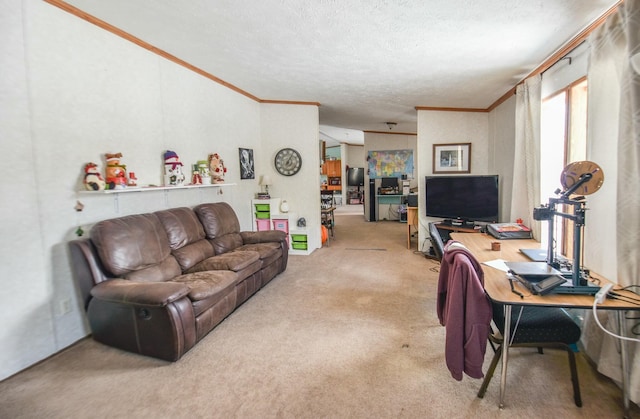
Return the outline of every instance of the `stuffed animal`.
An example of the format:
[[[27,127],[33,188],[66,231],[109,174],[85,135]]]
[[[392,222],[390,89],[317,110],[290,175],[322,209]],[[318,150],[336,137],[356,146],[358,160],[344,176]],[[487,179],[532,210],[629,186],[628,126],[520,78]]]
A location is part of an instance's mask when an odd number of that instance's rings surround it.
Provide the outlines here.
[[[182,171],[183,164],[181,163],[179,158],[177,154],[173,151],[167,150],[164,155],[164,164],[165,168],[164,181],[165,186],[180,186],[184,184],[185,176]]]
[[[107,164],[106,173],[106,182],[110,189],[125,189],[127,185],[126,169],[125,165],[120,163],[121,153],[117,153],[113,154],[108,153],[105,155]]]
[[[212,153],[214,154],[209,154],[208,159],[210,172],[212,180],[214,184],[224,183],[224,177],[227,170],[224,165],[224,161],[220,157],[218,153]]]
[[[85,165],[84,170],[85,173],[83,182],[87,190],[93,191],[104,190],[105,188],[105,182],[100,173],[97,164],[90,162]]]

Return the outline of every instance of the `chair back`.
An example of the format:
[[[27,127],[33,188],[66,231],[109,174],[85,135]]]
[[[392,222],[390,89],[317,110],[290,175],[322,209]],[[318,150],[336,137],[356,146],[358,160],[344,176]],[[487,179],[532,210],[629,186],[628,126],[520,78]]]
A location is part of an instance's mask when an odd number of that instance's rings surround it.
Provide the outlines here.
[[[429,223],[429,232],[433,249],[438,260],[441,261],[444,253],[444,244],[439,232],[437,228],[435,223]]]

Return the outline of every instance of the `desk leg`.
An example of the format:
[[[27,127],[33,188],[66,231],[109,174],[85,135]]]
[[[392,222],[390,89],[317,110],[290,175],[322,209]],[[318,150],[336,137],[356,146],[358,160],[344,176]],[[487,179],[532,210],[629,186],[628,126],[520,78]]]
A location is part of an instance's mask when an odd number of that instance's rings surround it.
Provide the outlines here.
[[[628,366],[628,341],[624,339],[620,340],[621,354],[622,382],[623,401],[624,411],[624,418],[630,418],[630,401],[629,386],[630,372]],[[626,310],[617,310],[618,324],[621,336],[626,337]]]
[[[504,308],[504,317],[505,319],[503,341],[501,378],[500,385],[500,395],[499,408],[502,409],[504,408],[504,397],[506,386],[507,371],[508,355],[509,345],[511,338],[510,336],[511,332],[511,320],[512,306],[505,303]]]

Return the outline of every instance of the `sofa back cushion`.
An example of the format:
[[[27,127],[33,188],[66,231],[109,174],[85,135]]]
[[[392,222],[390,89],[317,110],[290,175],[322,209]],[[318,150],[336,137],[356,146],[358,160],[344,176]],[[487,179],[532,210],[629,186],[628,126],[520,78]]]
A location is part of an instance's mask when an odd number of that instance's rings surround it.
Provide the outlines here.
[[[167,235],[158,217],[154,214],[138,214],[102,221],[96,224],[91,230],[91,239],[102,262],[105,269],[115,276],[138,281],[165,281],[173,278],[181,274],[180,266],[172,255]]]
[[[167,234],[172,253],[180,265],[184,272],[204,260],[215,255],[212,244],[205,239],[205,233],[203,227],[194,211],[190,208],[182,207],[155,212]]]
[[[198,205],[194,209],[203,226],[207,238],[213,245],[216,254],[221,254],[235,249],[243,244],[242,238],[240,235],[240,225],[237,217],[234,211],[230,205],[224,202],[212,203]]]

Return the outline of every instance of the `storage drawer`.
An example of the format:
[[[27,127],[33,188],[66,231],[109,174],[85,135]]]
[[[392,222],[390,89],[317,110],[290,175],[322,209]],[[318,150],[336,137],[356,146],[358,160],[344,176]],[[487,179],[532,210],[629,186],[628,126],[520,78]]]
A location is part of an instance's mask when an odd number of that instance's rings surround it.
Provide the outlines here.
[[[291,238],[295,245],[295,242],[304,243],[306,247],[307,237],[307,235],[305,234],[293,234],[292,233]]]
[[[270,217],[270,212],[268,211],[258,211],[260,212],[256,212],[256,218],[259,219],[269,219]]]
[[[292,248],[296,250],[307,250],[307,243],[305,242],[294,242],[296,241],[292,242]]]
[[[273,225],[273,229],[276,230],[283,231],[287,234],[289,230],[288,227],[288,220],[278,219],[274,219],[273,221],[272,219]]]
[[[265,231],[270,230],[270,224],[268,219],[264,220],[257,219],[256,222],[257,231]]]
[[[255,210],[258,212],[265,212],[263,211],[269,212],[270,210],[270,204],[255,204]]]

